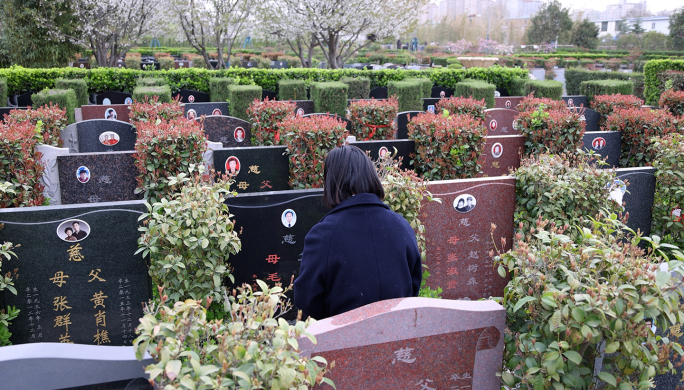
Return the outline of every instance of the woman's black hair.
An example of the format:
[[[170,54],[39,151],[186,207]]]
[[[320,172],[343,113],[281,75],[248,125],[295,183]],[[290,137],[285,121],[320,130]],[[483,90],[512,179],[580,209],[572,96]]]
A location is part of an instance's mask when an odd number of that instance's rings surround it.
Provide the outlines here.
[[[67,234],[67,231],[72,231],[72,235],[73,233],[73,229],[69,227],[67,227],[64,231],[65,234]]]
[[[355,146],[351,145],[346,145],[334,149],[326,156],[324,168],[324,181],[325,179],[323,202],[328,208],[332,208],[336,206],[353,195],[364,193],[372,193],[377,195],[381,200],[385,196],[383,188],[374,165],[368,156],[362,150]]]

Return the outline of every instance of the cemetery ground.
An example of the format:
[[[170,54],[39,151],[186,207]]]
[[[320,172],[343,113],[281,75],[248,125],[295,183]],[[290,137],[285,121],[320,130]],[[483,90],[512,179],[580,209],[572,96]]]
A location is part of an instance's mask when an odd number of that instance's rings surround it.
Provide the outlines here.
[[[565,96],[560,82],[527,79],[528,70],[503,68],[412,70],[270,70],[260,69],[139,71],[131,69],[99,69],[0,70],[0,101],[18,103],[2,109],[0,246],[0,389],[167,388],[196,389],[324,389],[460,389],[682,389],[684,382],[682,287],[684,260],[681,208],[684,197],[684,93],[676,72],[684,69],[683,61],[653,60],[645,65],[645,100],[635,94],[634,80],[603,80],[600,72],[578,72],[580,90]],[[323,205],[323,163],[329,151],[347,142],[361,148],[373,160],[386,194],[384,202],[413,226],[423,259],[423,281],[419,297],[384,300],[329,318],[301,319],[289,286],[298,275],[306,234],[328,211]]]

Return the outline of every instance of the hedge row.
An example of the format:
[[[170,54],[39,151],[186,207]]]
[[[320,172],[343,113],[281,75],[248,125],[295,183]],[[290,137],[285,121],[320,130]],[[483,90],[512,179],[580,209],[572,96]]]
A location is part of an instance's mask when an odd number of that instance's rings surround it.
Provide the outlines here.
[[[625,73],[615,72],[589,71],[585,69],[577,68],[569,68],[565,70],[565,78],[567,95],[581,95],[580,86],[583,81],[600,80],[631,80],[634,84],[634,95],[642,99],[646,93],[641,91],[644,85],[645,75],[640,73]],[[656,99],[654,104],[657,104],[657,97]]]
[[[632,95],[634,87],[632,81],[616,80],[592,80],[588,81],[582,81],[580,88],[580,94],[586,96],[591,103],[594,99],[594,96],[601,95],[612,95],[616,94],[625,95]]]
[[[35,107],[39,107],[48,106],[52,103],[66,110],[66,115],[69,123],[75,123],[75,110],[77,103],[77,97],[74,90],[68,89],[58,90],[56,89],[46,90],[33,94],[31,97],[33,103]]]
[[[273,69],[236,68],[220,70],[211,70],[194,68],[154,71],[146,71],[134,69],[110,68],[83,69],[79,68],[32,69],[16,67],[0,69],[0,78],[8,78],[8,94],[20,94],[30,91],[38,91],[48,88],[54,88],[55,80],[59,78],[81,78],[86,80],[90,94],[109,90],[120,91],[131,93],[136,86],[139,76],[146,75],[165,78],[172,91],[176,92],[182,88],[210,93],[209,80],[214,77],[223,77],[240,78],[240,84],[255,84],[267,90],[276,90],[278,82],[283,79],[293,79],[306,80],[308,85],[314,82],[338,81],[343,77],[366,77],[370,79],[370,87],[387,86],[389,81],[396,81],[414,77],[428,77],[434,85],[452,88],[465,78],[482,80],[494,84],[500,88],[509,89],[513,78],[526,78],[528,73],[527,69],[507,68],[493,66],[488,68],[448,69],[439,68],[427,70],[399,70],[315,69],[311,68]]]
[[[653,60],[647,62],[644,67],[644,97],[647,105],[657,105],[661,94],[664,90],[660,84],[658,77],[659,73],[669,70],[684,71],[684,60]]]

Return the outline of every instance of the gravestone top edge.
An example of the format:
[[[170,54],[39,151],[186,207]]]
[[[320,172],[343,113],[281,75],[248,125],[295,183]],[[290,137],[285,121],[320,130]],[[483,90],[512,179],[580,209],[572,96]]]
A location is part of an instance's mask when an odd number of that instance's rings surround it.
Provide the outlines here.
[[[425,113],[425,111],[401,111],[403,112],[398,112],[397,115],[398,116],[402,114],[419,113]]]
[[[456,183],[475,183],[492,182],[507,181],[511,181],[515,182],[515,178],[510,176],[493,176],[495,177],[490,177],[472,178],[464,179],[442,180],[430,181],[428,185],[442,185]]]
[[[586,135],[601,134],[618,133],[622,133],[619,131],[590,131],[583,133]]]
[[[84,360],[125,361],[136,360],[135,351],[131,346],[105,346],[46,342],[44,343],[32,343],[6,346],[0,348],[0,361],[10,361],[28,359],[61,359]],[[146,351],[143,359],[150,359],[152,358]]]
[[[114,123],[122,123],[128,125],[132,128],[134,128],[134,127],[131,123],[123,121],[121,121],[117,119],[87,119],[89,120],[85,120],[75,123],[76,124],[80,126],[81,125],[93,122]]]
[[[134,150],[126,150],[122,151],[102,152],[91,152],[75,153],[71,153],[67,155],[61,156],[60,157],[84,156],[106,155],[127,154],[133,154],[138,153]]]
[[[526,135],[516,134],[518,135],[500,135],[486,136],[485,139],[500,139],[519,138],[526,138]]]
[[[616,174],[631,173],[638,173],[653,174],[657,171],[656,168],[647,166],[645,167],[641,167],[621,168],[617,168],[616,170]]]
[[[324,191],[323,188],[316,188],[314,189],[291,190],[279,191],[275,191],[252,193],[248,193],[240,194],[237,196],[226,199],[227,202],[235,199],[249,197],[259,197],[277,195],[282,194],[293,195],[291,194],[311,195],[322,195]]]
[[[144,205],[146,200],[135,200],[133,201],[127,201],[105,202],[92,203],[70,204],[62,205],[40,206],[13,208],[6,208],[0,209],[0,214],[22,213],[36,211],[50,211],[60,209],[103,209],[103,211],[122,206],[129,206]],[[130,211],[139,212],[134,210],[125,210]]]
[[[504,108],[487,108],[489,109],[485,109],[484,112],[485,114],[491,112],[499,112],[503,111],[504,112],[513,112],[517,114],[519,114],[519,112],[517,110]]]
[[[378,144],[391,142],[392,143],[397,143],[395,142],[402,143],[407,143],[416,142],[412,139],[390,139],[386,140],[369,140],[365,141],[361,140],[357,140],[354,144],[360,144],[358,143],[369,144],[373,144],[378,143]]]
[[[279,149],[283,149],[283,150],[287,148],[287,146],[283,145],[270,145],[268,146],[254,146],[236,147],[222,148],[224,147],[218,148],[213,150],[216,152],[225,151],[230,151],[241,150],[239,151],[252,150],[256,151],[258,150]],[[221,144],[218,141],[217,144]]]

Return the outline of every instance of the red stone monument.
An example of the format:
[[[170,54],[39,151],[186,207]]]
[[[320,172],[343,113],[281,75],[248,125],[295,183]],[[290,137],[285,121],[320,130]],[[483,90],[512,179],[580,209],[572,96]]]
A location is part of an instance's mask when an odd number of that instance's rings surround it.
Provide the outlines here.
[[[125,122],[129,122],[129,105],[123,104],[116,104],[112,105],[82,105],[81,110],[82,120],[103,119],[114,119]]]
[[[510,135],[506,136],[488,136],[486,143],[478,162],[482,167],[482,172],[478,177],[491,177],[507,175],[510,173],[510,169],[516,169],[520,166],[521,154],[524,150],[524,145],[526,137],[522,135]]]
[[[485,110],[485,126],[487,129],[487,136],[512,135],[517,135],[521,133],[517,130],[515,130],[513,124],[518,115],[518,111],[513,109],[503,109],[496,108]]]
[[[503,340],[506,312],[499,304],[493,301],[470,302],[422,298],[401,298],[374,303],[343,314],[319,321],[309,326],[307,331],[316,337],[318,343],[314,346],[307,337],[299,340],[303,356],[323,356],[329,363],[335,361],[335,368],[326,376],[334,382],[338,390],[360,389],[369,390],[404,389],[427,390],[500,390],[501,384],[495,373],[501,369],[503,353]],[[331,389],[326,384],[317,388]]]
[[[524,98],[525,97],[519,96],[517,97],[495,97],[495,107],[493,108],[498,108],[511,109],[515,110],[517,106]]]

